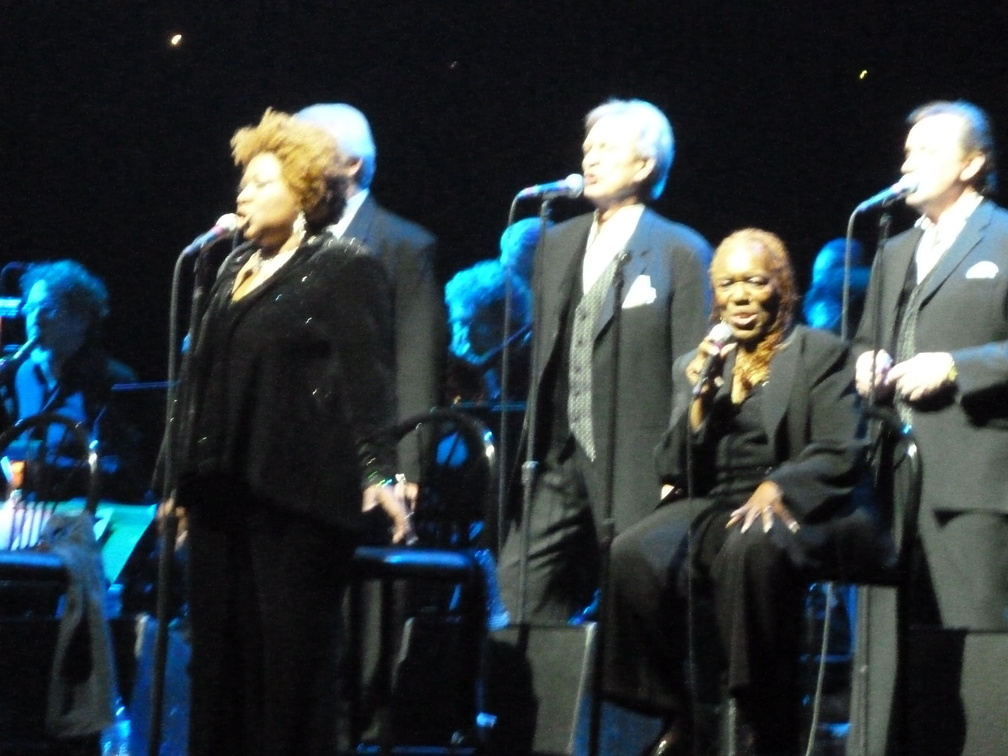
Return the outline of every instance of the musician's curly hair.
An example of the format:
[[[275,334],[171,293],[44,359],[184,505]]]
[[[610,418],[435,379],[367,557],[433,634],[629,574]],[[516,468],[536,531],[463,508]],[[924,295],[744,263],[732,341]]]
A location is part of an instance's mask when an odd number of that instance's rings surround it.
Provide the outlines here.
[[[236,165],[244,170],[252,159],[261,153],[272,153],[279,161],[284,179],[298,199],[310,230],[318,230],[339,218],[344,206],[345,179],[334,174],[332,166],[344,162],[334,139],[319,126],[296,119],[292,115],[271,109],[266,110],[258,125],[244,127],[236,131],[231,140],[232,153]]]
[[[95,327],[109,315],[109,295],[104,282],[75,260],[65,259],[35,263],[29,266],[20,279],[20,286],[25,298],[36,283],[44,280],[49,296],[58,301],[60,305],[68,307],[76,317],[87,317],[91,326]]]

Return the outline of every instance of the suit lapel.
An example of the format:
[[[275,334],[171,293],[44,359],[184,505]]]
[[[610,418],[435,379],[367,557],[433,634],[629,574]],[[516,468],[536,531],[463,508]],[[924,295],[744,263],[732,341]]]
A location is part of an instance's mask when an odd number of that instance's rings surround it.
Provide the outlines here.
[[[903,298],[903,291],[908,270],[923,232],[918,228],[912,228],[898,244],[891,247],[883,247],[881,252],[883,263],[890,256],[884,268],[885,272],[883,284],[885,289],[882,301],[887,304],[888,312],[884,314],[885,321],[892,325],[886,331],[894,333],[898,325],[895,321]]]
[[[779,350],[773,358],[771,370],[772,379],[763,386],[763,400],[761,404],[761,418],[768,438],[772,444],[788,407],[797,369],[799,348],[793,331],[785,343],[785,347]],[[717,390],[715,398],[722,401],[730,401],[733,379],[732,374],[738,353],[734,350],[726,360],[722,371],[723,383]]]
[[[790,402],[790,397],[793,392],[800,352],[800,345],[794,330],[786,340],[783,347],[774,355],[771,367],[772,380],[768,381],[764,388],[765,392],[761,410],[765,429],[769,440],[773,445],[779,427]]]
[[[354,215],[343,234],[343,238],[355,238],[361,241],[370,250],[371,246],[369,242],[378,204],[370,193]]]
[[[580,223],[573,220],[568,234],[544,250],[544,258],[534,261],[537,268],[536,276],[540,279],[536,282],[540,288],[539,300],[543,302],[542,321],[532,327],[542,329],[543,339],[540,343],[545,347],[538,366],[539,376],[543,373],[557,342],[560,324],[564,316],[564,310],[570,306],[570,298],[576,284],[580,282],[581,265],[593,217],[587,214]],[[548,307],[544,304],[548,302],[553,303]]]
[[[583,258],[592,221],[592,216],[586,216],[582,225],[571,229],[572,244],[558,244],[556,266],[551,268],[553,275],[543,282],[548,288],[556,286],[561,295],[555,298],[553,311],[549,315],[552,323],[558,324],[562,318],[563,312],[569,305],[569,299],[576,286],[580,286]]]
[[[983,202],[974,211],[967,220],[962,230],[948,250],[940,257],[930,275],[923,283],[925,288],[921,293],[921,307],[925,304],[948,278],[965,257],[981,242],[984,232],[989,224],[993,210],[993,205],[988,202]]]
[[[621,296],[626,297],[629,286],[647,269],[647,256],[650,246],[651,229],[654,219],[650,210],[645,209],[633,233],[627,243],[626,250],[628,257],[622,268],[622,272],[624,284]],[[615,314],[615,286],[610,286],[603,301],[596,324],[593,337],[597,340]]]

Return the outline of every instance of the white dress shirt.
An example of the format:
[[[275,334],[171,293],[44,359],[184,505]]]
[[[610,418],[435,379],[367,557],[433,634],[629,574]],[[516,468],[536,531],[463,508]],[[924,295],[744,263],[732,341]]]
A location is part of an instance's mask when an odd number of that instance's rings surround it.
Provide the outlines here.
[[[936,222],[923,215],[914,225],[924,230],[915,254],[918,284],[924,279],[944,253],[949,249],[963,229],[969,217],[984,198],[973,189],[967,189],[953,204],[941,214]]]
[[[369,194],[369,189],[363,189],[347,199],[345,207],[339,221],[328,226],[328,230],[335,236],[339,238],[343,236],[352,220],[363,203]]]
[[[588,238],[586,251],[583,262],[582,279],[584,292],[588,291],[618,253],[624,250],[630,238],[636,229],[645,208],[644,204],[636,204],[620,208],[600,227],[597,210]]]

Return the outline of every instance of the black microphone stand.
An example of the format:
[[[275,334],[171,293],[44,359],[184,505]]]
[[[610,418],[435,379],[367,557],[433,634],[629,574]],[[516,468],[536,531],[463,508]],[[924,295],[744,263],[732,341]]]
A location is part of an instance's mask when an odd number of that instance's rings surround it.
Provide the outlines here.
[[[872,278],[876,278],[875,285],[876,296],[873,305],[873,327],[872,344],[873,354],[876,355],[882,346],[883,337],[882,316],[882,299],[884,295],[884,286],[883,257],[885,246],[890,236],[891,220],[891,214],[885,210],[880,216],[878,223],[878,234],[876,254],[873,263]],[[876,358],[873,359],[868,400],[869,409],[874,408],[877,403],[877,381]]]
[[[529,525],[532,506],[532,493],[538,472],[539,464],[535,457],[538,427],[538,389],[537,382],[544,357],[541,353],[541,340],[533,333],[530,362],[530,378],[524,423],[526,443],[525,461],[522,465],[521,480],[523,490],[522,513],[524,524],[522,530],[521,557],[519,567],[519,606],[516,624],[519,629],[519,647],[525,647],[527,643],[527,604],[528,561],[530,546],[530,534]],[[533,271],[533,330],[542,324],[541,262],[545,243],[545,234],[550,214],[550,198],[541,200],[539,216],[539,233],[536,244],[535,263]],[[502,414],[502,428],[506,424]],[[502,451],[500,458],[505,459]]]
[[[845,238],[844,261],[842,284],[841,313],[841,324],[840,337],[846,342],[850,340],[849,327],[850,291],[851,286],[853,235],[853,228],[855,219],[857,215],[856,209],[849,217]]]
[[[605,626],[608,614],[609,598],[608,583],[610,571],[611,546],[615,535],[613,508],[615,455],[617,435],[616,428],[620,358],[621,316],[624,284],[623,269],[630,256],[625,250],[618,254],[613,280],[614,308],[611,324],[612,332],[612,358],[610,364],[611,401],[607,418],[607,445],[604,473],[604,498],[602,516],[598,529],[600,554],[598,597],[598,617],[596,625],[596,645],[593,663],[589,749],[590,756],[597,756],[600,752],[600,741],[602,694],[604,675],[604,656]]]
[[[873,320],[870,349],[873,356],[869,388],[866,404],[865,417],[877,419],[880,413],[877,380],[877,355],[884,341],[882,300],[885,294],[885,275],[884,254],[890,235],[892,216],[886,209],[879,215],[876,250],[872,265],[869,287],[875,297],[869,304]],[[896,711],[887,740],[899,744],[904,743],[905,734],[908,730],[908,710],[904,701],[896,701],[895,706]],[[859,607],[857,625],[855,632],[859,644],[866,640],[873,623],[871,616],[871,605],[869,601],[862,611]],[[844,327],[847,321],[846,308],[849,295],[850,243],[854,219],[860,209],[854,209],[848,224],[848,243],[845,258],[844,293]],[[897,678],[906,673],[906,644],[896,640],[895,674]],[[897,600],[897,626],[906,621],[905,608],[911,599]],[[860,736],[862,741],[853,746],[862,750],[868,747],[866,725],[862,725]],[[874,419],[872,424],[880,424],[880,420]],[[851,731],[852,740],[855,733]],[[887,350],[892,348],[891,342]]]
[[[698,513],[695,485],[694,431],[691,426],[692,408],[699,392],[695,386],[686,407],[685,426],[685,471],[686,475],[685,488],[688,517],[687,544],[686,623],[688,683],[691,696],[696,697],[699,689],[696,626],[696,603],[694,573],[696,542],[694,528]],[[734,730],[734,706],[729,700],[723,704],[729,708],[727,733],[730,738]],[[690,713],[694,735],[699,731],[698,722],[698,706],[693,705]],[[734,743],[730,743],[730,753],[734,754]],[[694,753],[697,746],[694,739]],[[711,391],[715,392],[716,388],[712,386]]]
[[[147,756],[159,756],[163,721],[163,703],[167,655],[171,576],[179,521],[174,506],[164,508],[161,520],[157,586],[156,619],[151,686],[151,715],[147,746]],[[174,463],[175,443],[179,429],[177,411],[178,383],[176,351],[178,347],[177,330],[178,282],[181,263],[190,256],[184,252],[177,259],[174,278],[169,330],[169,368],[165,434],[162,446],[163,477],[161,495],[162,505],[174,495],[175,478]],[[191,355],[196,345],[197,332],[204,313],[204,300],[208,279],[207,255],[199,251],[195,257],[193,294],[191,302],[187,352]]]
[[[510,437],[508,422],[508,408],[510,388],[510,354],[513,286],[511,278],[512,272],[511,267],[505,267],[505,297],[503,319],[503,334],[498,401],[499,425],[499,453],[496,521],[495,526],[495,554],[499,556],[503,548],[503,534],[506,512],[508,481],[508,457]],[[516,200],[512,202],[507,225],[509,227],[513,221]]]

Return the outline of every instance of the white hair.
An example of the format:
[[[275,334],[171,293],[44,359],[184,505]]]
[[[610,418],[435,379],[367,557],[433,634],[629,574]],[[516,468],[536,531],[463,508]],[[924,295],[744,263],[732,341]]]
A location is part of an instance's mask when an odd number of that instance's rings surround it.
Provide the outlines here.
[[[636,148],[639,156],[646,159],[654,158],[655,166],[647,181],[652,201],[658,199],[662,193],[674,158],[674,139],[671,126],[666,116],[654,104],[638,99],[626,100],[612,99],[592,110],[585,119],[586,132],[590,131],[595,124],[604,118],[616,116],[628,116],[636,122],[638,129]]]
[[[312,123],[326,130],[336,141],[341,152],[353,159],[361,159],[362,166],[356,182],[361,188],[368,188],[373,180],[376,168],[376,148],[368,121],[362,112],[353,106],[343,103],[326,103],[312,105],[299,111],[295,117],[301,120]]]

